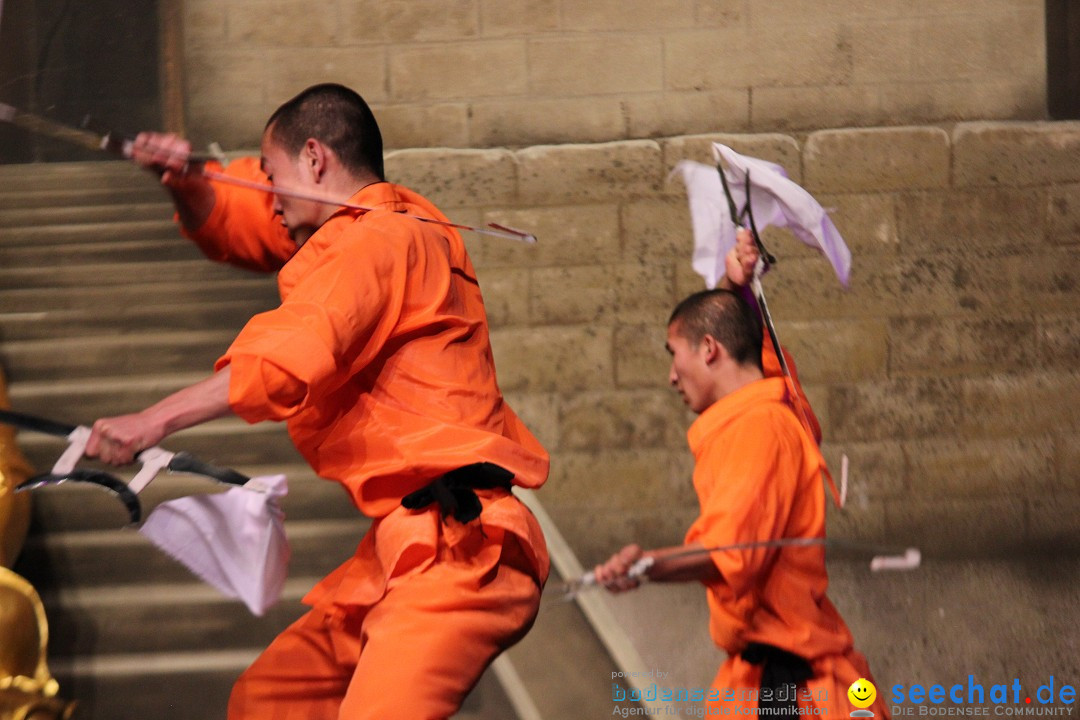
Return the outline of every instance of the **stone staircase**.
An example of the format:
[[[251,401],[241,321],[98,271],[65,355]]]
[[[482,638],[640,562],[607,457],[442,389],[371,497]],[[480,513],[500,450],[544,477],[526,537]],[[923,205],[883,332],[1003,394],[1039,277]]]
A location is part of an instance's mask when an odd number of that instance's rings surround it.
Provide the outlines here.
[[[89,423],[99,416],[134,411],[204,376],[248,316],[277,304],[274,279],[210,263],[178,236],[168,199],[152,178],[126,163],[0,166],[0,360],[8,374],[14,408],[69,422]],[[78,720],[198,720],[222,717],[231,682],[278,631],[304,610],[299,600],[313,583],[349,555],[367,526],[337,485],[316,478],[292,447],[282,426],[225,419],[180,433],[164,444],[253,475],[285,471],[291,485],[285,508],[293,559],[283,602],[258,619],[237,602],[226,600],[152,547],[126,523],[126,514],[117,499],[91,486],[64,486],[36,491],[34,529],[15,569],[33,582],[46,602],[51,628],[50,663],[64,697],[79,701]],[[575,605],[546,600],[534,631],[502,661],[501,672],[488,671],[457,717],[471,719],[605,717],[611,713],[608,678],[614,664]],[[206,480],[163,475],[141,494],[145,513],[166,499],[215,489]],[[22,432],[19,442],[38,469],[48,468],[64,445],[61,441]]]

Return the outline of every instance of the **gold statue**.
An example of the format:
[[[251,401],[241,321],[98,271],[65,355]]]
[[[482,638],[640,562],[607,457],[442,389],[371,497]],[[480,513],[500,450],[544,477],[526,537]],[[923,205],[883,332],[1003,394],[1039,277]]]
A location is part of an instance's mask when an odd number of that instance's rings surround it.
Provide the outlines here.
[[[30,465],[17,446],[12,428],[0,425],[0,720],[68,720],[74,709],[74,705],[57,698],[58,685],[49,672],[46,662],[48,627],[44,609],[37,593],[27,581],[9,569],[21,549],[29,525],[30,503],[29,493],[14,493],[15,488],[31,474]],[[9,407],[5,380],[0,373],[0,407]]]

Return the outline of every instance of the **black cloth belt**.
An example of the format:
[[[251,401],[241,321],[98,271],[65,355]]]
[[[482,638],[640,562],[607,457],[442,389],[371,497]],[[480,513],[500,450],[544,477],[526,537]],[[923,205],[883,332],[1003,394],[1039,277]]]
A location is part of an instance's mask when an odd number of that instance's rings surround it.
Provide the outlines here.
[[[759,643],[750,643],[740,654],[743,660],[752,664],[763,666],[758,703],[759,708],[771,708],[771,712],[761,714],[796,717],[798,713],[798,688],[805,685],[805,681],[814,675],[810,666],[804,658],[771,645]]]
[[[413,510],[425,508],[434,503],[438,503],[443,518],[450,514],[461,523],[466,523],[479,517],[482,507],[475,490],[499,488],[510,489],[514,474],[494,463],[482,462],[461,467],[444,474],[427,485],[403,497],[400,504],[404,507]]]

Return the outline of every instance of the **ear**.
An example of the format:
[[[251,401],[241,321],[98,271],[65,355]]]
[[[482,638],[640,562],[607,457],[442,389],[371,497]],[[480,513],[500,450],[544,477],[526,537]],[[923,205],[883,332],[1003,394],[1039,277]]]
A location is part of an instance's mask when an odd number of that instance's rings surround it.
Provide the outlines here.
[[[723,357],[727,353],[724,347],[712,336],[706,333],[699,344],[699,349],[702,354],[702,358],[706,364],[713,365]]]
[[[301,157],[304,165],[311,172],[312,178],[316,183],[321,181],[327,169],[327,150],[324,145],[314,138],[308,138],[305,142],[304,146],[301,152]]]

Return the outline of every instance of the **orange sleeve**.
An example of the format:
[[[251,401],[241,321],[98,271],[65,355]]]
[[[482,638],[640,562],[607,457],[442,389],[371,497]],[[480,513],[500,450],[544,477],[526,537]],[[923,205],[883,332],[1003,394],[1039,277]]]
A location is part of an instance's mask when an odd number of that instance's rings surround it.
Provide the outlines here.
[[[214,182],[215,202],[209,218],[197,231],[183,231],[210,259],[257,271],[272,272],[281,268],[298,249],[273,211],[273,197],[271,193]],[[269,185],[267,178],[260,168],[258,158],[246,157],[231,162],[223,172],[228,176]],[[211,163],[207,168],[222,171],[219,166]]]
[[[799,438],[791,432],[793,425],[780,423],[774,414],[756,412],[724,434],[723,442],[713,443],[697,463],[711,475],[711,489],[706,497],[701,498],[701,513],[687,534],[687,542],[699,542],[706,547],[716,547],[783,538],[796,494],[797,483],[802,471]],[[741,597],[757,585],[760,576],[780,549],[772,546],[712,553],[712,558],[734,598]]]
[[[313,397],[322,397],[374,359],[397,322],[404,300],[410,259],[415,255],[416,244],[384,227],[386,214],[376,210],[365,217],[363,234],[350,227],[332,244],[278,308],[253,316],[216,365],[216,370],[231,364],[230,405],[234,412],[252,423],[264,420],[285,420],[295,415]]]
[[[822,436],[820,424],[800,383],[796,366],[793,358],[787,350],[783,349],[784,359],[791,373],[791,377],[797,396],[797,401],[803,412],[809,427],[806,428],[817,443],[821,443]],[[763,372],[766,377],[783,377],[780,361],[767,329],[763,334],[762,357]],[[799,416],[799,407],[795,407],[796,415]]]

